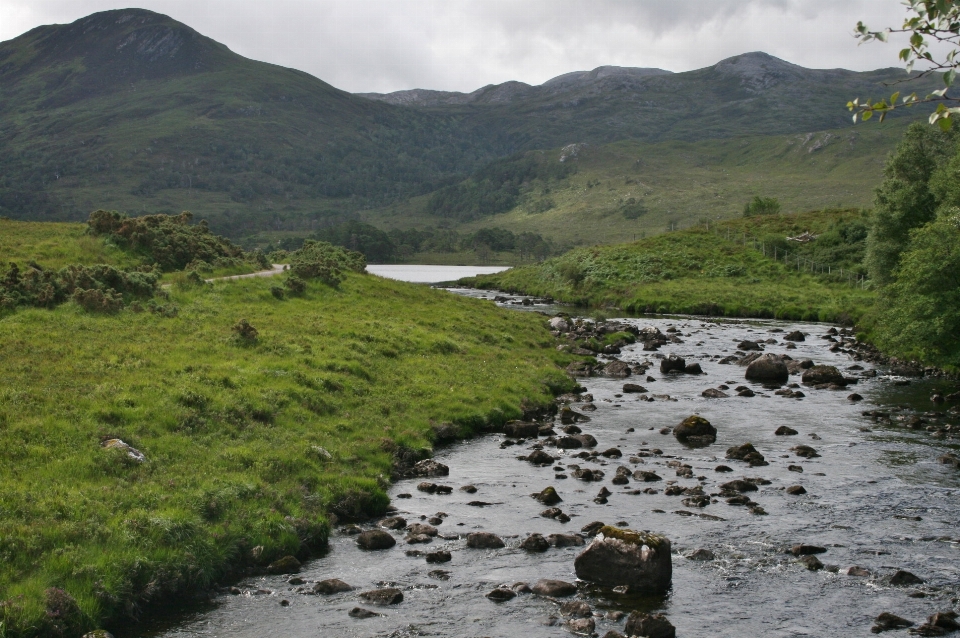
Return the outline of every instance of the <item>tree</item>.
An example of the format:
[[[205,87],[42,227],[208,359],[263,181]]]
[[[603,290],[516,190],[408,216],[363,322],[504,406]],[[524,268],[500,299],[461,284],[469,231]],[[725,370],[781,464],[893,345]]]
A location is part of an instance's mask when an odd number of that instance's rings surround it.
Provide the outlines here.
[[[905,63],[907,73],[912,73],[918,61],[927,68],[909,79],[916,79],[939,72],[943,73],[944,88],[933,92],[920,99],[915,93],[901,97],[900,91],[894,93],[889,100],[883,99],[877,102],[854,100],[848,103],[848,109],[854,112],[853,119],[855,123],[858,118],[866,121],[876,113],[882,122],[888,112],[901,107],[934,102],[937,108],[929,116],[929,124],[938,124],[943,131],[949,130],[954,119],[960,116],[960,97],[948,96],[947,92],[953,84],[960,64],[958,53],[960,46],[960,0],[904,0],[909,13],[901,28],[872,31],[862,22],[858,23],[855,33],[861,44],[874,40],[887,42],[890,34],[898,33],[909,34],[909,45],[899,52],[899,59]],[[941,56],[931,50],[931,45],[940,45],[948,51]]]
[[[764,198],[756,195],[753,200],[745,205],[743,216],[748,217],[762,215],[775,215],[779,213],[781,209],[781,203],[775,198]]]

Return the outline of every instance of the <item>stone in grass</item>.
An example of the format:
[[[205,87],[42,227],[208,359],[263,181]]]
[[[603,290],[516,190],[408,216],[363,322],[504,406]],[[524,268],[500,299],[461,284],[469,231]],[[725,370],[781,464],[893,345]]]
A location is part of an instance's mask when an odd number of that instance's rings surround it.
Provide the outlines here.
[[[505,545],[502,539],[494,534],[487,532],[475,532],[467,535],[467,547],[478,549],[496,549],[503,548]]]
[[[599,530],[591,543],[575,560],[575,572],[579,578],[604,586],[614,587],[626,586],[636,593],[659,594],[668,591],[672,582],[672,566],[669,539],[660,535],[609,526],[605,526]]]
[[[385,606],[398,604],[403,601],[403,594],[398,588],[383,588],[364,592],[358,596],[367,603],[381,606]]]
[[[647,614],[635,611],[630,614],[626,623],[625,630],[626,635],[631,636],[643,636],[647,638],[676,638],[676,631],[674,627],[664,615],[660,614]]]
[[[577,588],[574,584],[564,581],[549,579],[540,579],[532,588],[532,592],[540,596],[559,597],[565,597],[573,595],[577,593]]]
[[[357,536],[357,544],[360,548],[368,550],[378,550],[389,549],[395,545],[396,541],[392,535],[382,530],[367,530]]]
[[[333,578],[317,582],[314,586],[312,590],[314,594],[323,595],[331,595],[354,590],[352,589],[354,588],[342,580]]]
[[[301,565],[300,561],[294,557],[288,555],[277,560],[269,564],[266,571],[270,574],[291,574],[299,572]]]

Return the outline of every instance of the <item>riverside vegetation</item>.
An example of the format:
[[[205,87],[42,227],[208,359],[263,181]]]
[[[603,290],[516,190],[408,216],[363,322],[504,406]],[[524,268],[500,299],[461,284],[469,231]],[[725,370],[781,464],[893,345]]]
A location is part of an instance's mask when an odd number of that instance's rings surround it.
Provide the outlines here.
[[[427,455],[439,436],[464,436],[515,418],[575,385],[560,370],[572,357],[557,351],[540,316],[502,311],[491,304],[363,274],[362,255],[314,241],[290,256],[290,272],[280,277],[208,283],[182,272],[169,288],[156,287],[156,274],[114,269],[129,277],[149,277],[154,284],[140,298],[101,281],[88,284],[118,301],[105,311],[88,310],[74,296],[49,304],[32,304],[25,294],[0,309],[0,354],[5,376],[0,398],[0,589],[0,636],[74,636],[110,621],[137,617],[151,606],[291,555],[303,558],[324,547],[332,521],[383,513],[393,462]],[[115,263],[164,262],[154,250],[177,242],[117,245],[100,235],[78,235],[74,226],[1,223],[28,235],[12,240],[5,233],[3,258],[21,261],[31,256],[30,237],[41,238],[42,251],[61,256],[112,256]],[[229,245],[181,219],[152,219],[147,225],[185,236],[238,258]],[[92,216],[94,231],[114,235],[120,227],[146,223],[107,212]],[[21,278],[49,272],[39,263],[18,268]],[[50,236],[79,245],[50,246]]]

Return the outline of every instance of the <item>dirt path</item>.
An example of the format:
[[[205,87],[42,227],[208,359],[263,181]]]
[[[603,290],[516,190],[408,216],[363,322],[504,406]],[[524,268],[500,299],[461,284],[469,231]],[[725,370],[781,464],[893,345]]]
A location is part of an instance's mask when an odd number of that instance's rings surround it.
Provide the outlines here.
[[[245,274],[206,279],[205,281],[209,282],[225,280],[231,280],[258,277],[268,277],[280,274],[284,271],[286,264],[273,264],[271,269]]]

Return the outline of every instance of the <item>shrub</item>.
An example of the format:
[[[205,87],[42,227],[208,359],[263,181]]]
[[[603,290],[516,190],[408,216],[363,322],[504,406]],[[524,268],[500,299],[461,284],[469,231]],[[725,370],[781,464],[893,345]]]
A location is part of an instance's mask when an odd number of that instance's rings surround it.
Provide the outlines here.
[[[273,285],[269,288],[271,293],[276,299],[280,300],[284,299],[285,294],[285,290],[282,286],[278,285]]]
[[[291,295],[302,295],[306,289],[306,282],[296,275],[290,274],[287,277],[283,285]]]
[[[238,321],[232,328],[238,340],[245,343],[254,343],[257,341],[259,333],[257,329],[249,323],[247,319],[243,318]]]
[[[772,215],[779,214],[781,210],[781,203],[775,198],[764,198],[756,195],[753,200],[745,205],[743,216],[748,217],[762,215]]]
[[[12,264],[0,283],[0,305],[8,309],[20,305],[51,308],[69,300],[79,291],[83,293],[77,299],[86,308],[88,303],[97,306],[104,302],[108,307],[119,302],[122,308],[124,296],[128,299],[147,299],[159,292],[157,274],[148,272],[125,271],[103,264],[92,266],[70,265],[56,272],[35,267],[29,267],[22,272],[17,265]],[[99,291],[101,295],[92,295],[88,291]]]
[[[121,295],[111,290],[103,291],[96,289],[87,289],[89,290],[77,289],[72,296],[73,301],[88,311],[93,312],[113,313],[117,312],[123,308],[123,300]]]
[[[310,240],[306,240],[303,247],[291,255],[290,271],[295,275],[303,279],[318,279],[330,286],[335,287],[342,281],[344,271],[365,272],[366,262],[364,256],[360,253],[327,243]]]

